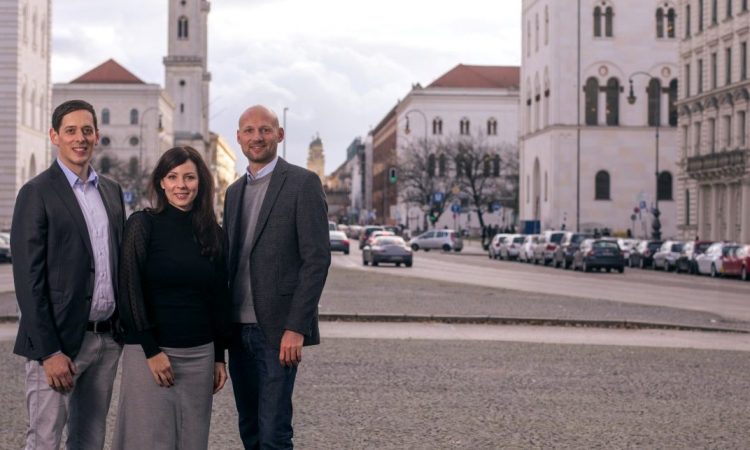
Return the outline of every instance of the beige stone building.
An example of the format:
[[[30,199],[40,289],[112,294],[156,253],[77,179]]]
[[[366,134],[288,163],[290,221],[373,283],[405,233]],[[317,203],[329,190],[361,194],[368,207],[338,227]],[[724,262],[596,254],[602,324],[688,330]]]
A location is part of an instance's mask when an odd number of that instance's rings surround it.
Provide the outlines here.
[[[680,99],[678,103],[680,128],[677,199],[680,233],[686,239],[730,240],[750,243],[750,172],[748,168],[750,157],[747,132],[748,111],[750,104],[750,81],[748,77],[748,43],[750,39],[750,13],[747,0],[706,1],[682,0],[678,2],[679,17]]]
[[[307,168],[315,173],[319,176],[321,183],[325,185],[326,181],[325,172],[325,156],[322,141],[318,135],[311,141],[308,152]]]
[[[3,44],[0,48],[0,145],[0,229],[9,229],[11,221],[17,192],[24,183],[50,165],[48,132],[50,117],[50,21],[51,9],[50,0],[0,0],[0,38]]]
[[[226,189],[237,178],[236,165],[236,155],[223,137],[213,132],[210,135],[210,142],[209,151],[206,158],[207,163],[214,177],[215,195],[215,210],[217,217],[221,223],[223,219],[223,211]]]

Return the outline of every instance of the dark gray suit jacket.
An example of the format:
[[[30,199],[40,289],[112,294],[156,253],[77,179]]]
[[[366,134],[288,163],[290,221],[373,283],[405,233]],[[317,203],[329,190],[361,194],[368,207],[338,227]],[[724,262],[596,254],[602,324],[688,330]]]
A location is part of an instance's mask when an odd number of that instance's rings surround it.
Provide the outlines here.
[[[305,335],[304,345],[319,344],[318,313],[318,304],[326,279],[331,258],[330,251],[326,202],[320,179],[313,172],[290,164],[279,158],[271,178],[258,218],[250,254],[251,287],[257,320],[271,346],[278,348],[285,328]],[[228,268],[230,284],[232,289],[237,269],[242,235],[241,224],[243,197],[246,185],[246,176],[242,176],[227,189],[224,210],[224,224],[230,243]]]
[[[84,217],[74,193],[56,160],[52,166],[24,185],[17,196],[12,222],[11,245],[15,291],[21,314],[14,352],[29,359],[39,359],[59,351],[74,359],[78,352],[86,330],[94,287],[95,274],[91,242]],[[99,191],[106,209],[110,226],[110,256],[114,289],[117,293],[117,265],[125,215],[121,188],[115,181],[99,176]]]

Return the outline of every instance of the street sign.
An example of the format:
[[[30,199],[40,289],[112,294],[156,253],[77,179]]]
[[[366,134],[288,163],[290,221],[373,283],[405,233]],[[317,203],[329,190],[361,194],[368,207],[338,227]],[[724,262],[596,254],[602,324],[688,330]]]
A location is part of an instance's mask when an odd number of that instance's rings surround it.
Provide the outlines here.
[[[440,203],[443,201],[444,197],[444,193],[442,192],[436,192],[433,194],[433,198],[434,202],[439,203]]]
[[[647,209],[647,202],[645,200],[641,200],[639,204],[639,206],[640,210],[644,210]]]
[[[123,201],[128,204],[130,204],[133,202],[134,198],[134,196],[132,192],[130,191],[124,191],[123,194]]]
[[[456,203],[453,203],[451,206],[451,211],[454,213],[460,213],[460,204]]]

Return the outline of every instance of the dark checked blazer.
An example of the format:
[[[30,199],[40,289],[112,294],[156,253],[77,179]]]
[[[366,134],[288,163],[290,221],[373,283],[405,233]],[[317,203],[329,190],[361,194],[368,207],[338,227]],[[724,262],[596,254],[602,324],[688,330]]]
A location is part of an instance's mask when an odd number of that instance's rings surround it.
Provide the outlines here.
[[[330,252],[326,199],[319,177],[313,172],[291,164],[280,158],[272,173],[269,185],[261,207],[251,246],[250,257],[251,286],[256,316],[269,344],[278,349],[284,330],[289,329],[304,334],[304,345],[319,344],[318,313],[318,304],[326,279],[331,259]],[[227,189],[224,208],[224,226],[228,235],[230,248],[228,265],[230,285],[232,290],[237,269],[243,232],[240,228],[242,213],[243,197],[246,185],[246,176],[242,176]]]
[[[14,353],[30,359],[38,359],[60,351],[72,358],[78,354],[86,329],[93,295],[95,275],[93,254],[90,238],[84,217],[74,193],[56,160],[50,167],[22,187],[17,197],[12,221],[11,242],[15,291],[21,314]],[[125,215],[121,188],[117,183],[99,175],[99,191],[109,218],[110,242],[110,256],[114,289],[117,296],[117,265]]]

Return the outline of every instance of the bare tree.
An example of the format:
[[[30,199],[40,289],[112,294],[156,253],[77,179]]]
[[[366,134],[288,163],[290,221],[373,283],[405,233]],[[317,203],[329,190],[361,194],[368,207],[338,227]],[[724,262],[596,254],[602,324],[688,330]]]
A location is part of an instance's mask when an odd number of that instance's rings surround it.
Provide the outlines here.
[[[468,198],[478,217],[480,228],[485,229],[484,213],[491,211],[491,205],[495,202],[502,202],[517,211],[518,203],[518,156],[517,147],[509,143],[505,143],[498,145],[490,144],[483,134],[476,137],[464,136],[448,140],[444,145],[445,151],[450,157],[454,165],[455,182],[462,194]]]
[[[445,206],[451,202],[453,195],[449,189],[449,181],[446,177],[442,176],[445,171],[446,157],[440,150],[442,148],[441,144],[425,139],[410,142],[401,151],[402,156],[399,161],[399,194],[402,201],[410,205],[417,206],[430,211],[433,215],[435,223],[445,210]],[[441,201],[436,201],[435,196],[439,192],[443,194]]]
[[[148,195],[147,189],[149,183],[150,173],[141,169],[136,157],[130,158],[127,162],[107,155],[103,155],[96,158],[92,163],[97,172],[113,179],[120,184],[124,192],[130,192],[132,196],[132,202],[128,203],[132,210],[137,210],[141,209],[147,205]]]

